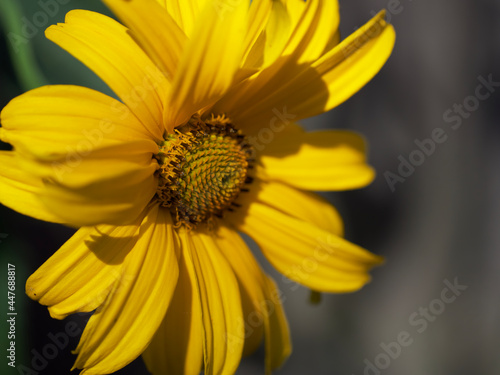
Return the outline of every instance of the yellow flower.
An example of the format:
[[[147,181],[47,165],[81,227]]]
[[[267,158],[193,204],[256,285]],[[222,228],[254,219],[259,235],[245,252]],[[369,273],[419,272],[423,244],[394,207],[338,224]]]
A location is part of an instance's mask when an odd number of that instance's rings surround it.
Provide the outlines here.
[[[382,259],[343,239],[343,224],[336,210],[310,190],[343,190],[363,187],[372,181],[374,172],[366,163],[363,138],[348,131],[305,132],[294,122],[329,110],[352,96],[377,73],[393,50],[394,32],[381,13],[339,44],[337,1],[331,0],[254,0],[250,3],[244,0],[104,0],[127,27],[106,16],[81,9],[68,13],[64,24],[48,27],[46,36],[80,60],[106,82],[121,101],[84,87],[47,85],[13,99],[1,113],[0,139],[13,145],[13,151],[0,152],[0,202],[14,210],[39,219],[80,228],[73,237],[29,278],[26,289],[29,296],[47,306],[52,317],[60,319],[77,312],[94,312],[79,342],[75,366],[87,374],[107,374],[118,370],[142,354],[149,370],[155,374],[233,374],[243,356],[255,350],[264,338],[266,349],[266,373],[280,366],[291,351],[288,329],[275,284],[261,269],[238,233],[243,231],[256,241],[267,258],[285,276],[317,292],[353,292],[369,281],[368,270]]]

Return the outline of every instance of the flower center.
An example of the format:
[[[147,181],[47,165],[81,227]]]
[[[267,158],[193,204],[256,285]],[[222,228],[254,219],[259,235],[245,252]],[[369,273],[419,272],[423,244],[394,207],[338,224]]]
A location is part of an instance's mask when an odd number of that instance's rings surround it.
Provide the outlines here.
[[[156,157],[160,165],[159,174],[159,183],[156,196],[162,206],[170,208],[177,225],[185,225],[191,229],[200,223],[212,221],[214,216],[222,217],[223,210],[232,210],[231,206],[239,206],[234,202],[241,191],[248,191],[242,188],[245,183],[250,183],[251,179],[247,174],[248,169],[252,167],[251,161],[252,150],[242,133],[234,128],[228,119],[223,116],[216,117],[212,116],[209,120],[201,120],[199,116],[193,116],[189,122],[181,127],[176,129],[174,134],[169,134],[160,145],[160,149]]]

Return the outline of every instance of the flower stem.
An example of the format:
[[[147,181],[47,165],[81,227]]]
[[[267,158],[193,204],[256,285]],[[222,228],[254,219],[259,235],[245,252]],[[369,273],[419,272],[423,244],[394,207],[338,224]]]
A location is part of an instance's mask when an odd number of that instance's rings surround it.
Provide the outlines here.
[[[0,3],[0,25],[3,29],[7,38],[11,57],[16,75],[22,88],[26,91],[38,87],[45,85],[47,83],[45,78],[38,66],[36,60],[29,38],[23,34],[22,25],[22,18],[23,14],[18,0],[2,0]]]

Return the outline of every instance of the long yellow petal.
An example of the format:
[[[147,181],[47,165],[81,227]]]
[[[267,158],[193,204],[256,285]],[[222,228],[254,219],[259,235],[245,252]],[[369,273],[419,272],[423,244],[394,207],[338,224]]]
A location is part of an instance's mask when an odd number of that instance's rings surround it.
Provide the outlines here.
[[[325,101],[320,89],[323,85],[317,80],[309,80],[309,84],[303,86],[299,83],[293,88],[301,91],[300,102],[296,106],[290,105],[290,110],[298,114],[300,118],[310,117],[327,111],[339,105],[356,93],[376,75],[388,59],[393,49],[395,41],[395,32],[393,27],[384,21],[385,11],[381,11],[380,13],[326,54],[312,64],[312,69],[324,83],[328,92],[328,99]],[[306,81],[309,74],[305,71],[302,83]]]
[[[39,199],[53,214],[61,218],[61,221],[76,227],[103,224],[125,225],[135,219],[151,200],[156,192],[157,184],[157,179],[154,174],[158,164],[140,151],[146,147],[142,142],[136,141],[98,149],[84,157],[77,159],[62,158],[47,162],[39,162],[26,158],[18,158],[18,164],[25,171],[36,176],[44,181],[44,186],[40,193]]]
[[[43,189],[43,184],[42,180],[20,169],[15,152],[9,151],[0,151],[0,163],[1,167],[0,178],[0,203],[16,211],[40,220],[58,223],[65,223],[63,219],[55,215],[43,204],[39,198]]]
[[[11,100],[1,113],[0,118],[2,126],[0,130],[0,137],[4,142],[11,143],[17,151],[34,158],[46,160],[51,160],[70,153],[75,154],[75,158],[89,154],[95,149],[118,144],[124,141],[140,140],[147,141],[151,146],[155,144],[153,136],[125,105],[114,99],[97,91],[82,87],[66,85],[57,85],[41,87],[27,92]]]
[[[292,22],[285,6],[281,1],[259,1],[254,8],[259,18],[248,24],[252,25],[247,36],[246,42],[252,42],[252,44],[246,46],[244,67],[263,69],[272,64],[283,52],[293,30]],[[266,10],[266,5],[272,9]],[[266,11],[270,14],[261,14]],[[261,32],[256,36],[257,31]],[[261,24],[266,21],[265,25]],[[267,3],[271,3],[270,7]]]
[[[196,112],[212,104],[222,96],[232,84],[234,76],[241,62],[243,45],[246,27],[248,2],[244,1],[219,0],[221,1],[208,1],[205,5],[203,13],[203,21],[197,24],[193,33],[192,39],[188,42],[177,73],[174,80],[169,102],[165,114],[165,122],[168,130],[185,122]]]
[[[287,320],[283,310],[280,298],[281,294],[277,288],[275,283],[269,276],[265,277],[266,286],[264,290],[266,303],[269,309],[268,313],[269,319],[268,327],[266,327],[266,374],[270,374],[272,370],[277,369],[283,365],[284,361],[288,358],[292,351],[292,347],[290,338],[290,334]]]
[[[273,2],[272,10],[266,26],[250,52],[246,66],[259,67],[264,70],[250,79],[231,89],[229,93],[216,105],[216,111],[229,112],[236,112],[240,109],[253,104],[248,102],[254,99],[260,101],[263,96],[268,96],[289,81],[295,74],[288,74],[292,70],[301,64],[307,64],[318,59],[337,30],[339,18],[337,1],[327,0],[310,1],[304,2],[295,0],[289,1],[280,0]],[[239,115],[235,113],[235,118],[239,120]],[[288,72],[285,77],[282,72]]]
[[[315,60],[321,56],[332,37],[337,32],[339,21],[338,0],[318,0],[316,1],[306,1],[305,8],[301,13],[294,30],[283,52],[283,56],[292,55],[292,59],[295,64],[299,64],[311,62]],[[297,13],[298,4],[296,0],[286,1],[290,12]]]
[[[46,31],[46,37],[54,42],[85,64],[104,80],[108,85],[129,108],[141,122],[145,124],[157,140],[162,139],[164,129],[161,122],[166,89],[168,85],[167,79],[151,60],[132,38],[128,29],[114,20],[98,13],[82,10],[75,10],[68,13],[64,23],[49,27]]]
[[[183,52],[183,49],[187,39],[185,34],[165,8],[160,5],[156,0],[103,0],[106,5],[129,27],[133,37],[156,64],[169,80],[172,80],[177,71],[179,61]]]
[[[157,0],[160,4],[166,8],[179,27],[183,30],[187,37],[191,38],[197,21],[199,22],[201,10],[203,9],[204,5],[207,0]]]
[[[276,62],[270,70],[263,72],[263,77],[256,78],[252,85],[257,87],[281,70],[288,64],[299,64],[312,62],[319,58],[331,43],[337,33],[339,18],[337,1],[327,0],[309,1],[305,2],[300,0],[281,0],[272,2],[272,12],[260,21],[268,21],[266,26],[258,28],[259,22],[251,29],[253,37],[253,48],[249,52],[245,66],[265,68],[274,62]],[[258,29],[262,31],[257,38],[255,33]],[[275,60],[281,56],[280,60]]]
[[[10,102],[1,113],[0,139],[13,145],[18,156],[17,165],[24,171],[43,181],[43,187],[39,191],[39,198],[53,215],[59,217],[61,221],[76,226],[103,224],[124,224],[136,218],[154,195],[157,184],[154,174],[158,164],[152,157],[158,150],[157,144],[151,139],[151,135],[123,104],[95,91],[75,86],[47,86],[24,94]]]
[[[284,4],[290,16],[292,23],[294,27],[295,28],[299,22],[306,8],[306,1],[300,0],[280,0],[280,2]],[[337,0],[332,0],[335,1]]]
[[[198,375],[202,369],[203,363],[203,332],[201,303],[193,264],[185,258],[182,250],[179,260],[179,278],[173,298],[162,323],[149,346],[142,355],[148,369],[153,375],[173,374]]]
[[[285,111],[291,115],[295,121],[326,112],[345,101],[362,88],[382,67],[392,51],[395,39],[394,28],[383,20],[385,12],[381,12],[365,25],[317,60],[311,63],[290,63],[290,58],[282,57],[282,63],[277,62],[262,72],[233,87],[214,107],[216,111],[225,113],[248,134],[257,133],[262,129],[272,126],[277,111]],[[332,41],[326,41],[325,49]],[[320,50],[318,43],[314,53]],[[330,36],[335,40],[336,34]]]
[[[258,202],[251,204],[244,218],[237,224],[239,229],[252,237],[259,245],[267,259],[282,273],[288,278],[314,290],[326,292],[349,292],[357,290],[370,280],[368,272],[372,267],[380,263],[382,259],[351,243],[310,223],[292,217],[266,205]]]
[[[124,271],[124,261],[128,254],[137,244],[140,226],[146,211],[135,222],[127,226],[114,226],[102,225],[95,227],[84,227],[80,229],[27,280],[26,287],[26,292],[29,297],[49,307],[49,311],[52,317],[63,320],[67,315],[79,312],[90,312],[97,308],[105,301],[114,285],[129,283],[131,279]]]
[[[245,347],[244,355],[249,354],[259,346],[264,330],[266,346],[266,367],[267,373],[281,366],[281,365],[291,352],[291,345],[287,321],[282,308],[279,293],[273,282],[262,270],[249,249],[237,232],[233,229],[225,226],[221,226],[214,237],[215,241],[234,271],[239,283],[242,296],[246,296],[248,305],[244,305]]]
[[[115,283],[106,300],[97,310],[88,322],[76,351],[78,355],[74,367],[83,369],[82,373],[87,375],[108,374],[120,369],[140,355],[146,348],[163,320],[174,292],[178,277],[178,250],[172,221],[169,211],[156,206],[151,209],[141,226],[138,240],[123,262],[123,283]]]
[[[233,266],[239,282],[243,316],[243,322],[245,325],[245,334],[244,341],[245,339],[242,355],[244,357],[248,356],[255,352],[261,345],[263,341],[265,330],[265,325],[264,320],[267,319],[259,303],[264,300],[264,298],[254,299],[242,285],[240,276]],[[261,288],[261,285],[255,285],[254,288]],[[250,279],[251,282],[256,280]]]
[[[257,174],[261,179],[281,181],[301,189],[321,191],[338,190],[348,190],[363,187],[372,182],[375,174],[372,168],[366,164],[366,148],[364,140],[360,135],[349,131],[326,131],[304,132],[298,125],[288,124],[288,131],[276,135],[276,139],[264,147],[260,159],[261,165],[257,170]]]
[[[249,10],[249,14],[248,29],[245,37],[242,61],[246,60],[254,45],[265,28],[269,18],[271,15],[273,6],[278,2],[274,2],[271,0],[256,0],[251,2]],[[244,63],[245,66],[252,67],[257,64],[252,63]]]
[[[289,215],[311,223],[338,236],[343,236],[344,229],[342,219],[336,209],[328,202],[317,194],[305,191],[301,191],[286,184],[274,182],[258,184],[257,195],[258,200]]]
[[[186,262],[191,261],[194,267],[201,300],[204,334],[204,358],[206,375],[225,375],[234,374],[240,362],[244,345],[244,327],[242,323],[242,312],[241,301],[237,281],[233,271],[217,247],[210,234],[192,232],[183,236],[184,253],[186,257]]]
[[[251,354],[261,344],[264,332],[264,326],[268,319],[263,290],[265,284],[263,272],[245,243],[240,236],[234,229],[221,225],[215,234],[214,240],[234,272],[238,281],[240,293],[242,297],[243,307],[243,323],[245,327],[245,346],[243,354],[245,356]]]

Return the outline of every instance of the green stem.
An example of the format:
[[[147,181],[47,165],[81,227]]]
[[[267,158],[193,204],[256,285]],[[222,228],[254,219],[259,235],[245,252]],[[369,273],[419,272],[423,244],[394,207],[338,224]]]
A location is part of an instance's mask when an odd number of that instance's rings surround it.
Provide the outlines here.
[[[19,0],[0,0],[0,22],[7,37],[10,53],[16,75],[22,87],[26,91],[47,84],[46,80],[39,68],[34,55],[30,38],[23,33],[23,25],[22,20],[23,14],[19,4]]]

